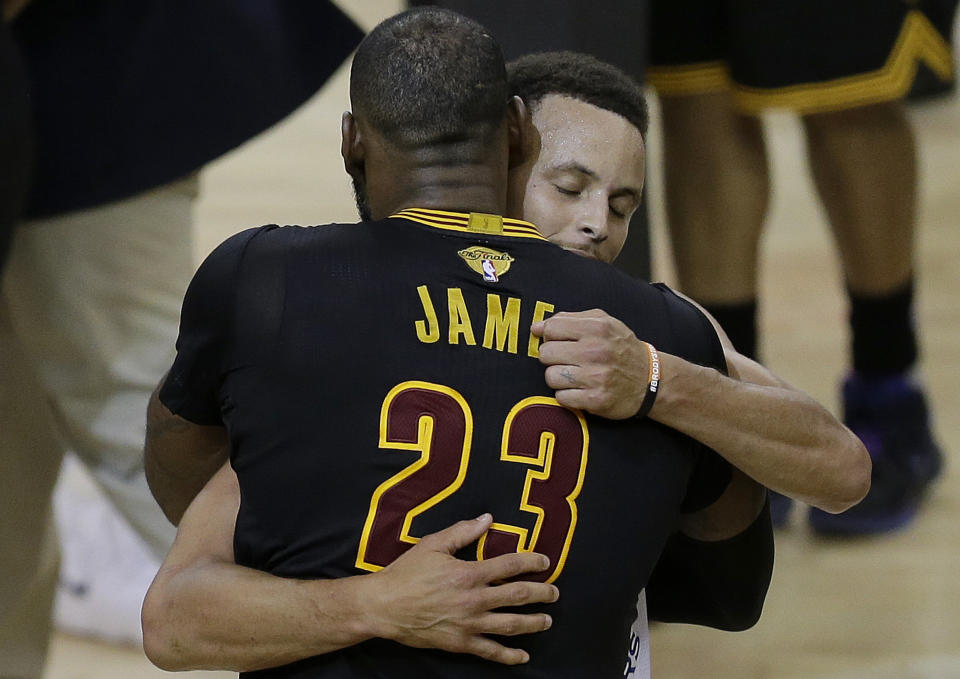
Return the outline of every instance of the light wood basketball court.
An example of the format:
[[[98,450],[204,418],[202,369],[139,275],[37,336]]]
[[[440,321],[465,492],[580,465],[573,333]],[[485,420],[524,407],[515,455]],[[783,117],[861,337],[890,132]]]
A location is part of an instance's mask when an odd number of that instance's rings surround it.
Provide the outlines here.
[[[778,534],[777,566],[761,623],[748,632],[733,634],[682,626],[659,626],[652,631],[653,673],[659,679],[958,679],[960,673],[960,474],[951,459],[921,518],[907,531],[881,538],[836,542],[813,538],[798,512],[790,528]],[[763,354],[773,370],[835,409],[838,380],[847,366],[844,299],[828,231],[806,174],[799,130],[789,115],[768,118],[775,189],[763,260]],[[347,105],[345,68],[320,94],[286,122],[207,168],[196,217],[199,258],[227,236],[243,228],[268,223],[312,223],[355,220],[352,195],[339,159],[339,115]],[[913,109],[920,148],[922,175],[919,248],[919,323],[923,348],[923,375],[930,392],[941,442],[949,453],[960,448],[960,200],[960,99]],[[45,679],[128,679],[166,675],[151,666],[138,649],[111,647],[57,635]],[[654,126],[650,146],[650,178],[657,279],[672,281],[659,192],[657,131]],[[400,7],[396,0],[343,0],[342,5],[368,27]],[[227,673],[190,673],[186,676],[234,676]]]

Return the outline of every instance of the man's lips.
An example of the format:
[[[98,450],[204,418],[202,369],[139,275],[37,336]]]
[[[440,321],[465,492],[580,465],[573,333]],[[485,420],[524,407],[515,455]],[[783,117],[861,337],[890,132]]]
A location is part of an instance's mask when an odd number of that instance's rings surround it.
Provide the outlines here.
[[[560,244],[562,248],[568,251],[586,258],[593,259],[599,259],[596,253],[591,249],[586,249],[574,246],[564,244]]]

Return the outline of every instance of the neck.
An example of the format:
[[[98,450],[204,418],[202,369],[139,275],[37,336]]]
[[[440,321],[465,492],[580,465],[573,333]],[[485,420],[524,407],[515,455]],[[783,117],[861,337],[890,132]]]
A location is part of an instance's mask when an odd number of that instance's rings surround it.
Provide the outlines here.
[[[504,214],[507,207],[507,185],[509,161],[505,136],[488,145],[459,144],[420,150],[410,153],[402,153],[394,149],[366,165],[366,181],[372,216],[376,219],[384,218],[404,208],[419,207],[454,211]]]
[[[403,182],[398,182],[391,198],[382,202],[384,216],[409,207],[418,207],[467,212],[479,212],[503,215],[506,209],[506,183],[494,168],[483,166],[467,166],[459,168],[423,168],[407,173]]]

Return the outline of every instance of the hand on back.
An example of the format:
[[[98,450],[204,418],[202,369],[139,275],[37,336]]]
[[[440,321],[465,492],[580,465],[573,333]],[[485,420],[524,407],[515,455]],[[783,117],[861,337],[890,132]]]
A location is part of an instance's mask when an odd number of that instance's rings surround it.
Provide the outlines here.
[[[530,659],[522,649],[509,648],[483,635],[489,634],[512,636],[543,631],[549,628],[553,620],[545,613],[520,614],[500,611],[501,608],[556,601],[560,593],[554,585],[526,581],[503,582],[513,577],[547,570],[550,559],[538,553],[517,553],[504,555],[483,561],[463,561],[452,556],[460,549],[478,540],[493,522],[489,514],[477,519],[462,521],[442,531],[428,535],[383,570],[368,577],[376,580],[375,595],[371,598],[369,615],[376,620],[377,635],[408,646],[474,654],[485,659],[506,664],[521,664]]]

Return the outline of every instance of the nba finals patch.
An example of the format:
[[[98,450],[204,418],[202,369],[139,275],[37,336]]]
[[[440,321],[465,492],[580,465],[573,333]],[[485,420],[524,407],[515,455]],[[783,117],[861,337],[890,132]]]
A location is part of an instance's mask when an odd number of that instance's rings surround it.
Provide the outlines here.
[[[469,268],[482,276],[486,282],[498,282],[500,277],[508,271],[514,258],[509,254],[481,246],[474,246],[461,250],[457,253],[465,262]]]

